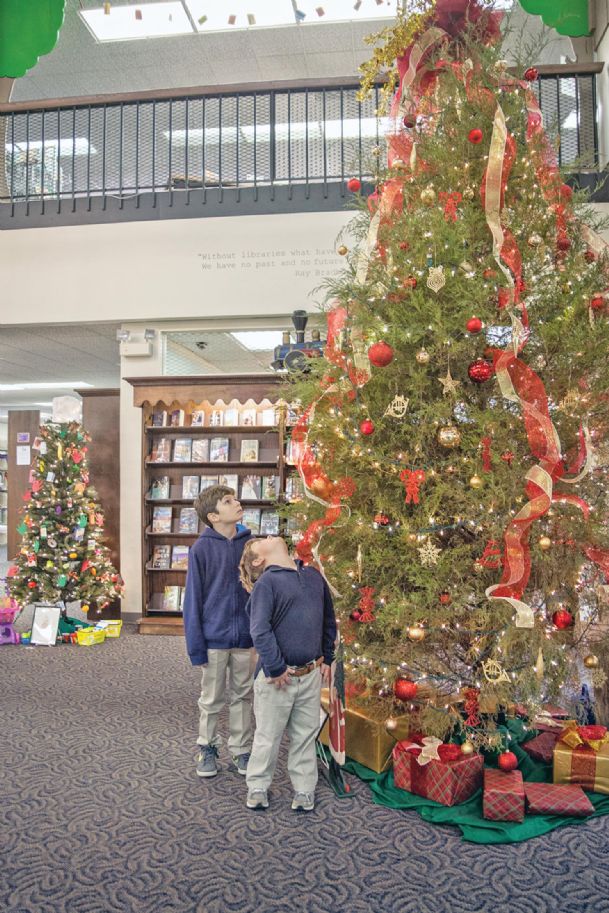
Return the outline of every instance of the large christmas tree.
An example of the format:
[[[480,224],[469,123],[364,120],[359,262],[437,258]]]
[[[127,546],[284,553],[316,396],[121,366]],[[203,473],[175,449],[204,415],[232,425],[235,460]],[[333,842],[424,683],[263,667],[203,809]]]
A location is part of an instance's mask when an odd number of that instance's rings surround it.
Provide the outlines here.
[[[343,276],[329,284],[328,343],[326,354],[292,390],[304,406],[293,436],[293,449],[308,496],[293,509],[303,535],[296,549],[306,561],[319,561],[338,595],[348,682],[382,713],[417,712],[417,727],[440,738],[456,732],[481,747],[501,744],[496,727],[501,712],[557,700],[564,685],[579,683],[584,660],[599,685],[605,675],[588,643],[597,633],[606,600],[605,573],[609,568],[606,475],[596,447],[608,432],[607,298],[609,260],[603,243],[590,227],[590,208],[560,175],[538,108],[534,67],[512,75],[500,57],[500,17],[490,4],[473,0],[419,0],[382,34],[363,76],[364,95],[384,66],[390,68],[385,95],[389,113],[387,162],[349,231],[356,240],[340,246],[348,264]]]
[[[87,446],[91,438],[77,421],[42,424],[38,439],[32,444],[36,454],[31,471],[31,486],[25,497],[26,502],[18,529],[22,537],[19,555],[8,575],[10,593],[20,606],[35,602],[66,603],[80,601],[84,610],[91,608],[100,610],[122,594],[122,579],[111,563],[109,551],[103,540],[104,515],[96,500],[97,493],[90,483],[87,465]]]

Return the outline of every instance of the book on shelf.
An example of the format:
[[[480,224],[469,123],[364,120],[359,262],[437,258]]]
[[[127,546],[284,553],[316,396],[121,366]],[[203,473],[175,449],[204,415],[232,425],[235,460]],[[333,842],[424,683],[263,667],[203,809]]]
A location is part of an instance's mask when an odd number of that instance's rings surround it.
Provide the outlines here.
[[[302,538],[302,532],[300,528],[298,519],[295,517],[288,517],[286,523],[286,533],[291,539],[294,544],[298,543]]]
[[[212,438],[210,442],[210,449],[209,462],[227,462],[229,458],[229,439],[225,437],[220,437],[216,438]]]
[[[240,460],[242,462],[257,462],[259,455],[259,441],[256,439],[244,439],[241,441]]]
[[[215,409],[211,412],[210,419],[210,426],[214,427],[218,426],[222,426],[224,423],[224,411],[221,409]]]
[[[193,440],[192,446],[191,462],[208,462],[209,460],[210,443],[208,438],[198,438]]]
[[[224,415],[224,426],[233,426],[235,427],[239,425],[239,410],[236,408],[230,407],[225,410]]]
[[[164,587],[162,602],[162,610],[166,612],[180,612],[180,600],[182,587],[178,586],[169,585]]]
[[[196,510],[192,507],[185,507],[180,509],[178,530],[180,533],[184,533],[196,535],[198,531],[199,522]]]
[[[286,486],[285,490],[286,500],[291,501],[298,501],[303,500],[305,495],[304,486],[301,477],[294,475],[290,475],[286,480]]]
[[[243,477],[240,497],[243,500],[259,500],[261,496],[261,480],[259,476],[251,475]]]
[[[187,570],[188,564],[189,546],[181,545],[174,545],[172,549],[171,565],[171,569],[176,570]]]
[[[240,420],[239,424],[242,426],[255,426],[257,421],[257,414],[256,409],[249,408],[247,409],[243,409],[240,414]]]
[[[172,506],[161,506],[159,505],[154,507],[152,521],[152,532],[157,533],[170,533],[172,530]]]
[[[295,465],[294,449],[291,437],[287,442],[286,446],[285,455],[285,461],[287,465]]]
[[[241,523],[248,528],[249,528],[254,535],[258,535],[260,531],[260,526],[261,512],[259,508],[246,508],[243,512]]]
[[[200,481],[200,490],[201,492],[206,489],[219,484],[217,476],[212,476],[202,475]]]
[[[279,516],[278,511],[264,510],[261,512],[260,529],[260,535],[279,535]]]
[[[184,426],[186,417],[184,409],[175,409],[170,414],[170,427],[180,427]]]
[[[200,488],[200,477],[197,475],[186,475],[182,477],[182,499],[194,500],[198,496]]]
[[[163,476],[152,480],[149,495],[150,498],[155,500],[168,499],[170,496],[170,481],[168,476]]]
[[[162,437],[154,442],[150,458],[150,462],[171,462],[171,439],[169,438]]]
[[[272,427],[278,424],[277,417],[277,411],[275,406],[271,408],[267,408],[262,410],[260,416],[260,424],[263,426]]]
[[[160,411],[153,411],[151,418],[151,427],[163,427],[167,426],[168,422],[168,414],[166,410],[162,410]]]
[[[205,426],[205,410],[193,410],[191,417],[191,426]]]
[[[277,499],[279,494],[279,477],[275,475],[266,475],[261,477],[261,494],[260,496],[261,500],[268,500],[273,501]]]
[[[238,492],[239,478],[237,474],[229,474],[225,475],[220,475],[217,480],[219,485],[222,485],[232,489],[234,491],[236,496],[238,496]]]
[[[302,409],[302,405],[299,401],[295,401],[287,404],[286,417],[286,424],[290,426],[295,425],[300,415]]]
[[[192,438],[176,438],[174,443],[173,458],[173,462],[191,462],[192,450]]]
[[[171,556],[171,545],[155,545],[152,553],[151,564],[152,568],[162,570],[169,569]]]

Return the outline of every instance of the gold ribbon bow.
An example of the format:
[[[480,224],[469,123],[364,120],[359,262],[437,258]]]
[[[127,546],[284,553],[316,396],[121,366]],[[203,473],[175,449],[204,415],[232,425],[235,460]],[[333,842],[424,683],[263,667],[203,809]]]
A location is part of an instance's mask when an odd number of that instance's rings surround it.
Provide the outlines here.
[[[598,752],[603,745],[609,743],[609,734],[606,730],[602,738],[598,739],[587,738],[585,731],[588,727],[579,727],[575,721],[570,721],[560,734],[559,741],[573,749],[583,746],[592,748],[594,752]]]

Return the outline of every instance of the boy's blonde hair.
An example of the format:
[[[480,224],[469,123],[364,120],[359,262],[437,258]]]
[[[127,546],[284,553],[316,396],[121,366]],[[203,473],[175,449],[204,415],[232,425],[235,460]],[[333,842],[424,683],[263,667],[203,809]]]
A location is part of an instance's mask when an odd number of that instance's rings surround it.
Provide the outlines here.
[[[235,495],[234,489],[224,485],[215,485],[201,491],[195,500],[194,505],[198,516],[207,527],[214,528],[208,517],[208,513],[216,513],[218,502],[227,495]]]
[[[257,556],[252,552],[252,548],[257,539],[249,539],[245,544],[239,566],[239,572],[240,580],[245,590],[250,594],[253,589],[254,585],[264,570],[264,564],[260,565],[254,565],[253,562]]]

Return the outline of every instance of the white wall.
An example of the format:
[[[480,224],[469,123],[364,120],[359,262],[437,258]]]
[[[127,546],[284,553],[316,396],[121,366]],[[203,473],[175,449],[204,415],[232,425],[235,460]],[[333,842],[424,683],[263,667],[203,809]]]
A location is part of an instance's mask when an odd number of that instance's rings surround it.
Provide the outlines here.
[[[598,124],[600,167],[604,168],[609,161],[609,67],[605,66],[602,72],[597,76]],[[609,0],[595,0],[595,29],[594,33],[595,53],[596,60],[604,62],[609,60]]]
[[[0,248],[0,324],[7,324],[185,318],[289,313],[295,308],[311,306],[310,292],[326,277],[338,271],[344,262],[336,252],[336,237],[354,213],[345,211],[190,219],[26,229],[2,232]]]

